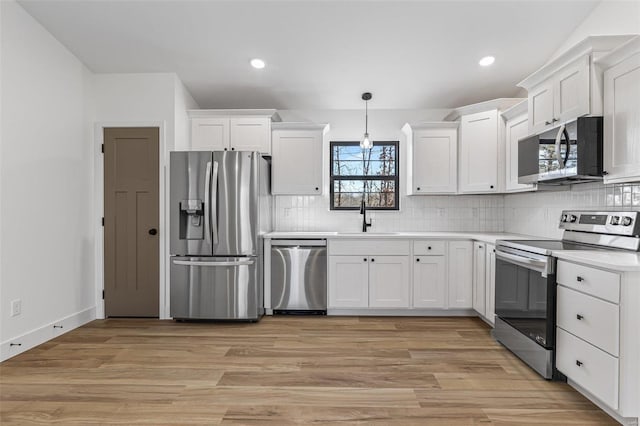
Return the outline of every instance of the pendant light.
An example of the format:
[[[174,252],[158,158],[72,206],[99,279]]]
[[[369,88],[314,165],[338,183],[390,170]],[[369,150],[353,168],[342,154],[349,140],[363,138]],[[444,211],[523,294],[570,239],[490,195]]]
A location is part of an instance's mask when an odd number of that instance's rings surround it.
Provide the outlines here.
[[[372,94],[370,92],[366,92],[362,94],[362,98],[365,102],[365,132],[360,142],[360,147],[363,149],[371,149],[373,146],[373,141],[368,132],[368,101],[372,98]]]

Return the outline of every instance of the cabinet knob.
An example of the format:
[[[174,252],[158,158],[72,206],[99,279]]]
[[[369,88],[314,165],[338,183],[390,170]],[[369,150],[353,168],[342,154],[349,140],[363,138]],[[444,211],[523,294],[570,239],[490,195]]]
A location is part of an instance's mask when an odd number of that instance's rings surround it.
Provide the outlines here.
[[[583,362],[582,362],[578,360],[576,360],[576,365],[580,367],[583,365]]]
[[[232,147],[231,150],[234,151],[235,151],[235,148]]]
[[[431,250],[433,248],[430,246],[428,246],[428,250]]]
[[[576,315],[577,320],[581,320],[585,317],[583,315],[579,314]]]
[[[225,148],[224,147],[224,151],[227,151],[229,149]]]
[[[318,191],[319,189],[319,187],[315,187],[315,190]]]
[[[579,283],[580,282],[584,281],[584,278],[580,276],[577,276],[576,279]]]
[[[550,121],[545,121],[545,125],[550,125],[553,123]]]
[[[416,190],[419,191],[422,189],[419,187],[417,187]]]
[[[376,260],[372,258],[371,261],[372,262],[374,262]]]
[[[555,118],[554,119],[553,117],[552,122],[558,122],[559,120]]]
[[[420,259],[418,258],[417,257],[416,262],[420,262]]]
[[[367,262],[367,258],[364,258],[363,261],[366,262]]]
[[[490,185],[490,189],[493,189],[494,187],[494,185]]]
[[[606,171],[603,171],[602,174],[606,176],[606,175],[610,174]]]

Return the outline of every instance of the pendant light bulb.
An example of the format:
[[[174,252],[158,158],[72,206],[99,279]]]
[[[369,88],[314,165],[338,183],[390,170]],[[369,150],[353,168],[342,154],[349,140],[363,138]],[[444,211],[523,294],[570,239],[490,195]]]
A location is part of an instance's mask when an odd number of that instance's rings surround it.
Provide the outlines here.
[[[362,98],[365,102],[365,131],[363,136],[360,142],[360,147],[363,149],[371,149],[373,146],[373,141],[368,132],[368,101],[372,98],[372,94],[368,92],[362,93]]]

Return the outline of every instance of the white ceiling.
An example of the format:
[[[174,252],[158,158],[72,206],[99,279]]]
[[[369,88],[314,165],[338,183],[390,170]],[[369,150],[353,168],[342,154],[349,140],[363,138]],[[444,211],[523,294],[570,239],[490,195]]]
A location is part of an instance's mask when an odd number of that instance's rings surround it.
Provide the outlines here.
[[[594,0],[555,1],[517,0],[505,1],[269,1],[135,1],[21,0],[20,4],[93,71],[99,73],[136,72],[176,72],[202,108],[346,109],[363,107],[359,95],[364,91],[374,92],[370,108],[448,108],[499,97],[514,96],[518,91],[515,84],[543,64],[599,2]],[[252,57],[260,57],[268,63],[264,70],[253,70],[248,63]],[[479,67],[478,60],[485,55],[495,55],[496,63],[488,68]]]

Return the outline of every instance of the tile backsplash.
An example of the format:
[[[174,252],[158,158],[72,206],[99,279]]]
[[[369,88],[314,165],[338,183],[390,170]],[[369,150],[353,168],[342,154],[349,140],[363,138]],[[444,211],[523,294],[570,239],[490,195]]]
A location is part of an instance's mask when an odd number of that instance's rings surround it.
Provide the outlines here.
[[[461,196],[410,196],[400,197],[400,211],[368,211],[366,215],[372,219],[371,232],[416,231],[476,231],[499,232],[503,227],[504,197],[500,195],[465,195]],[[357,232],[361,231],[362,217],[358,211],[329,211],[329,196],[275,196],[275,231],[328,231]]]
[[[548,191],[542,191],[504,195],[504,231],[509,232],[533,235],[543,237],[558,238],[562,237],[562,231],[558,229],[558,220],[562,211],[567,209],[604,210],[620,209],[625,210],[640,210],[640,184],[626,184],[604,185],[600,183],[572,185],[570,190]]]
[[[415,196],[402,196],[400,202],[400,211],[387,212],[375,211],[366,212],[373,222],[372,232],[413,231],[459,231],[508,232],[560,239],[562,232],[558,228],[558,219],[563,209],[608,209],[640,210],[640,184],[605,185],[598,183],[573,185],[568,189],[500,195]],[[274,230],[279,231],[328,231],[357,232],[361,230],[362,216],[356,211],[330,211],[328,196],[274,196]]]

